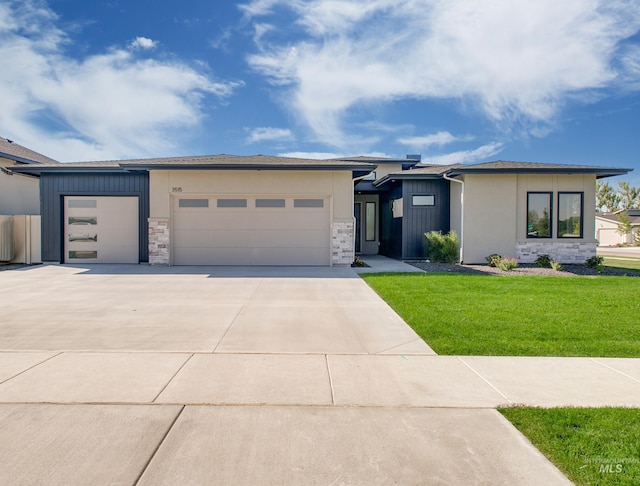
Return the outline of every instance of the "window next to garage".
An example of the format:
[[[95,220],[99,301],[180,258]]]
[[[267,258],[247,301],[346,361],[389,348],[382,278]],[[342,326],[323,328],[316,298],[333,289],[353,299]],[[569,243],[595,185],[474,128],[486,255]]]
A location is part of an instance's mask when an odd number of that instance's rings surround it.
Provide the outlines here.
[[[558,238],[582,238],[583,234],[583,202],[584,194],[581,192],[560,192],[558,195]]]
[[[552,232],[551,222],[552,206],[552,192],[527,192],[527,238],[551,238]]]

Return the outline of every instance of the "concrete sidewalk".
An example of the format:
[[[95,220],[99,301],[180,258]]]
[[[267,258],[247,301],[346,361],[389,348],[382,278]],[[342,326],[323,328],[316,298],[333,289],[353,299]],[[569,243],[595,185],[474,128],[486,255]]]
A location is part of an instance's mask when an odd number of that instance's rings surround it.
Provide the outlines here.
[[[493,408],[502,404],[640,406],[640,359],[467,357],[438,356],[350,269],[270,269],[258,268],[107,266],[48,266],[0,272],[4,311],[0,319],[0,458],[0,484],[526,484],[569,484],[565,477]]]

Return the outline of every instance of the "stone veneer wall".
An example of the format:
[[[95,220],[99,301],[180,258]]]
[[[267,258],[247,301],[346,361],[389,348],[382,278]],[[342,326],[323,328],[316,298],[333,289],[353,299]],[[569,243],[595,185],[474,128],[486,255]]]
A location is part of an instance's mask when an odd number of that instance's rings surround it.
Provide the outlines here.
[[[597,242],[571,241],[529,241],[525,242],[516,242],[516,256],[521,263],[534,263],[536,259],[539,255],[545,254],[550,256],[552,260],[567,264],[580,264],[584,263],[586,259],[596,255]]]
[[[170,255],[169,251],[170,241],[169,218],[148,218],[149,228],[149,264],[154,265],[170,265]]]
[[[354,221],[334,221],[332,225],[332,261],[333,265],[350,265],[354,259]]]

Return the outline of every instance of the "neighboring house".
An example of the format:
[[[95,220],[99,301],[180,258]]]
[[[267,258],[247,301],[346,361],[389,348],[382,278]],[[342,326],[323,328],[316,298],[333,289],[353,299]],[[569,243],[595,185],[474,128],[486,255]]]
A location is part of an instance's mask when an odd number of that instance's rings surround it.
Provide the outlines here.
[[[0,137],[0,262],[34,263],[40,261],[40,212],[39,181],[37,177],[19,173],[13,170],[17,167],[44,164],[50,165],[58,162],[7,139]]]
[[[57,164],[58,162],[7,139],[0,137],[0,215],[35,215],[40,214],[39,187],[39,180],[35,177],[17,173],[7,167],[18,165],[49,164]]]
[[[600,246],[616,246],[634,243],[634,235],[640,234],[640,209],[629,209],[627,211],[632,229],[632,234],[624,235],[618,231],[620,222],[617,216],[625,210],[621,210],[611,213],[597,213],[595,217],[596,225],[596,238]]]
[[[582,262],[595,254],[595,179],[625,174],[629,169],[568,165],[501,162],[468,165],[432,166],[421,165],[419,155],[398,159],[363,157],[322,160],[261,156],[215,156],[41,165],[14,169],[41,177],[43,260],[55,262],[120,262],[185,265],[348,265],[357,254],[381,254],[400,259],[425,259],[424,232],[457,230],[462,242],[461,254],[463,263],[485,263],[485,257],[493,252],[517,257],[523,262],[533,262],[538,254],[546,254],[563,263]]]

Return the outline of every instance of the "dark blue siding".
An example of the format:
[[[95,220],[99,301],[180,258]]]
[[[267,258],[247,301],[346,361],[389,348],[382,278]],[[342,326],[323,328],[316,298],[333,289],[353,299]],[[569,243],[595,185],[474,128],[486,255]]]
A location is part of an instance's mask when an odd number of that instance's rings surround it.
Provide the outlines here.
[[[450,228],[450,217],[449,182],[445,180],[427,180],[403,180],[403,201],[404,205],[402,223],[402,259],[425,259],[425,239],[424,234],[430,231],[437,231],[448,232]],[[412,206],[412,195],[435,195],[435,206]]]
[[[63,243],[62,239],[64,210],[63,200],[65,196],[137,196],[139,200],[139,262],[148,262],[148,228],[149,206],[149,178],[146,172],[139,173],[77,174],[51,174],[43,173],[40,179],[42,235],[42,261],[47,262],[63,262]]]

